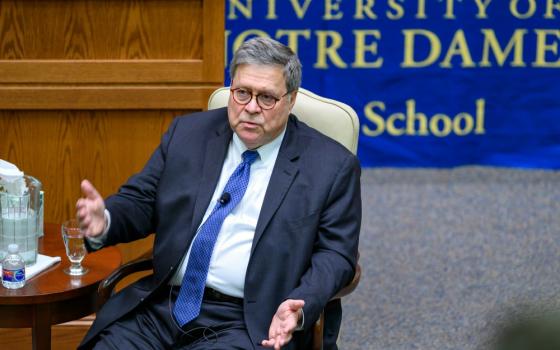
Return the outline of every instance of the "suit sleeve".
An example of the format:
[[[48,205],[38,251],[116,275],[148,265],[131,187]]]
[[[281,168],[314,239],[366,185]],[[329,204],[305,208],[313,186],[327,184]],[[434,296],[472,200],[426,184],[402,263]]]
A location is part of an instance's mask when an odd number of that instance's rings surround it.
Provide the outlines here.
[[[361,172],[359,162],[354,155],[349,154],[343,163],[335,178],[320,217],[317,234],[310,265],[301,278],[299,286],[290,293],[288,299],[303,299],[305,303],[304,310],[306,322],[305,329],[312,327],[326,304],[336,293],[350,282],[354,276],[357,259],[359,236],[361,221],[361,200],[360,177]]]

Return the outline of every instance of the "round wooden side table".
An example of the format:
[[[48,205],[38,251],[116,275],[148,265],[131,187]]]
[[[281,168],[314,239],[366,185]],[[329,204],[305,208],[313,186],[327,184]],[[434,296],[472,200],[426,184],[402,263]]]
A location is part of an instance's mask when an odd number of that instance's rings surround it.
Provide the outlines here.
[[[66,256],[59,225],[45,223],[45,235],[39,239],[39,253],[50,256],[60,256],[62,262],[58,263],[27,281],[23,288],[12,290],[0,286],[0,328],[19,328],[32,327],[33,349],[51,349],[51,325],[62,323],[81,318],[96,312],[97,303],[97,290],[99,283],[121,264],[121,256],[119,250],[115,247],[108,247],[87,255],[82,262],[83,266],[88,267],[90,272],[82,276],[74,277],[64,274],[63,269],[71,264]]]

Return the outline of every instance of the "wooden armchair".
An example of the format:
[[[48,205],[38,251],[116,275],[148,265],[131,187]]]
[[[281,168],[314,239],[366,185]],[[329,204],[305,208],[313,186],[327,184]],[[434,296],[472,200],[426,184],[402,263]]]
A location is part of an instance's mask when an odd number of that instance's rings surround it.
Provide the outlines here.
[[[356,154],[359,129],[359,122],[356,112],[349,106],[340,102],[319,96],[303,88],[300,87],[292,113],[307,124],[339,142],[352,152]],[[100,283],[98,290],[98,307],[102,306],[114,292],[117,283],[127,276],[134,273],[153,269],[151,251],[141,257],[122,266]],[[214,109],[226,106],[228,101],[230,92],[229,87],[223,87],[216,90],[209,98],[208,109]],[[323,346],[324,312],[314,326],[312,350],[321,350]],[[358,264],[353,281],[340,291],[330,302],[348,295],[357,287],[361,276],[361,268]]]

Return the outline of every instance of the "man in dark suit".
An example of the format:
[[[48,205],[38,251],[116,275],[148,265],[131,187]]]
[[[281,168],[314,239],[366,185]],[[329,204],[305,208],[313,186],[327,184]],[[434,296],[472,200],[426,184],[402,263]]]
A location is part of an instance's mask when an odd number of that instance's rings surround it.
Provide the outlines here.
[[[227,108],[198,113],[175,119],[143,170],[129,179],[118,192],[104,201],[87,179],[81,185],[84,197],[77,201],[77,214],[92,249],[142,238],[154,232],[154,273],[125,288],[109,300],[99,312],[93,325],[81,344],[82,348],[109,349],[153,348],[198,349],[306,349],[316,320],[329,299],[354,277],[361,217],[360,168],[356,157],[339,144],[299,121],[291,112],[301,80],[301,66],[297,57],[289,48],[271,39],[257,38],[244,43],[235,54],[231,64],[231,92]],[[192,318],[186,317],[178,299],[195,297],[186,292],[190,287],[191,262],[197,261],[200,248],[210,243],[194,244],[206,232],[205,223],[213,220],[214,212],[235,199],[228,186],[248,150],[256,151],[242,197],[219,224],[208,268],[204,273],[202,302]]]

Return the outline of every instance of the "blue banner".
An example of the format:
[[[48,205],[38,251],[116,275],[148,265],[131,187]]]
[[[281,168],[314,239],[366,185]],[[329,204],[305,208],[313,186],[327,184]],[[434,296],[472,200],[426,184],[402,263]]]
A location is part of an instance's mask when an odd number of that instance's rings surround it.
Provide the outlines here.
[[[323,96],[345,102],[356,110],[361,122],[358,155],[364,167],[390,166],[403,167],[446,167],[473,165],[560,169],[560,0],[253,0],[228,0],[226,7],[226,62],[231,59],[233,51],[244,41],[255,36],[269,36],[291,47],[299,56],[303,65],[303,79],[302,86]]]

